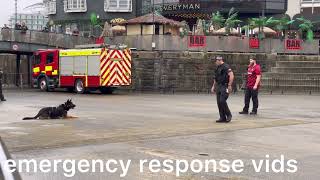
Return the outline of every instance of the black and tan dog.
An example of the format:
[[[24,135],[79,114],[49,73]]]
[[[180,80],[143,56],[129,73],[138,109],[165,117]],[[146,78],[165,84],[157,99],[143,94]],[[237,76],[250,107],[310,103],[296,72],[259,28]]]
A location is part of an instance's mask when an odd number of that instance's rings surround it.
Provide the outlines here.
[[[26,117],[22,119],[25,120],[34,120],[39,118],[40,119],[55,119],[68,118],[67,114],[70,109],[73,109],[77,106],[71,102],[73,101],[71,100],[66,100],[68,101],[63,104],[62,104],[57,107],[46,107],[41,109],[38,114],[34,117]]]

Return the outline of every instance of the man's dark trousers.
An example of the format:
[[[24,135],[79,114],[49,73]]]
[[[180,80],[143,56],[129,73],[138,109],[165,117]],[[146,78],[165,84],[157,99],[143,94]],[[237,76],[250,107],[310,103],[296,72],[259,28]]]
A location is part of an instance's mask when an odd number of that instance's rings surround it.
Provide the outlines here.
[[[228,100],[229,94],[227,92],[227,85],[218,85],[217,88],[216,92],[217,98],[217,103],[219,111],[220,116],[220,120],[226,120],[227,117],[232,115],[231,114],[231,113],[227,103],[227,98]]]
[[[258,106],[259,105],[258,102],[258,90],[259,89],[255,90],[252,88],[247,88],[245,92],[245,106],[243,110],[244,112],[248,112],[251,98],[252,98],[253,103],[253,107],[252,112],[257,112]]]

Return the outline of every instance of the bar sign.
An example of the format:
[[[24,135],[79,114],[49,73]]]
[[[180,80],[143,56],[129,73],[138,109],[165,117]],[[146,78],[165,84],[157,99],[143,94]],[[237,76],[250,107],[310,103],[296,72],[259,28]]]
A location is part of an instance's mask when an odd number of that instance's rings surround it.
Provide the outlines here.
[[[206,45],[206,36],[189,36],[188,42],[189,47],[205,47]]]

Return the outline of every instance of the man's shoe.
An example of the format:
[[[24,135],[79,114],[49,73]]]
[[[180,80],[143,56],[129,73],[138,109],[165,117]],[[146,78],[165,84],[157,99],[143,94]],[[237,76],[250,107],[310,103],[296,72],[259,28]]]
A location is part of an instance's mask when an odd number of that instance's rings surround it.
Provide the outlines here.
[[[257,115],[257,112],[253,111],[249,114],[252,115]]]
[[[227,121],[223,119],[220,119],[215,122],[217,123],[225,123]]]
[[[228,116],[227,117],[226,121],[227,123],[230,122],[232,119],[232,115]]]
[[[241,114],[245,115],[249,114],[248,111],[242,111],[238,113]]]

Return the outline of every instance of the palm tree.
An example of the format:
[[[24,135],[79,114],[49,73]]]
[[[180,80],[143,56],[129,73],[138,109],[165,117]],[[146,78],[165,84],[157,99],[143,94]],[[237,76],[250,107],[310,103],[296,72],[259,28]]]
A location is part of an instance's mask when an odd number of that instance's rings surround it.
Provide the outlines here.
[[[204,35],[206,35],[206,36],[210,34],[209,30],[211,25],[212,24],[209,22],[210,23],[206,22],[206,20],[202,20],[203,30],[204,31]]]
[[[289,29],[289,26],[295,22],[295,20],[290,20],[290,18],[286,16],[283,16],[282,18],[275,20],[274,21],[276,25],[275,24],[275,28],[277,31],[282,33],[285,34],[285,31]]]
[[[251,30],[255,28],[252,23],[251,24],[249,20],[249,23],[241,28],[245,30],[245,33],[248,37],[249,35],[249,30]]]
[[[212,27],[213,25],[214,30],[217,30],[223,27],[224,23],[226,19],[223,16],[218,10],[216,13],[212,13],[211,22]]]
[[[257,35],[261,38],[264,33],[263,30],[264,27],[269,26],[270,26],[276,23],[276,22],[273,18],[273,17],[268,18],[266,17],[261,17],[259,18],[252,18],[249,20],[249,24],[253,27],[255,28],[257,27],[259,28],[258,33],[260,35]]]
[[[227,34],[229,34],[232,28],[236,27],[238,24],[242,22],[242,21],[238,19],[238,13],[237,11],[236,13],[234,8],[231,8],[228,14],[228,18],[225,21],[225,26]]]
[[[306,34],[307,40],[312,41],[313,39],[313,33],[312,29],[314,25],[313,26],[313,22],[309,20],[302,17],[303,18],[297,18],[297,20],[298,20],[302,23],[299,26],[299,30],[302,34],[302,35],[306,32],[307,32],[307,36]]]

